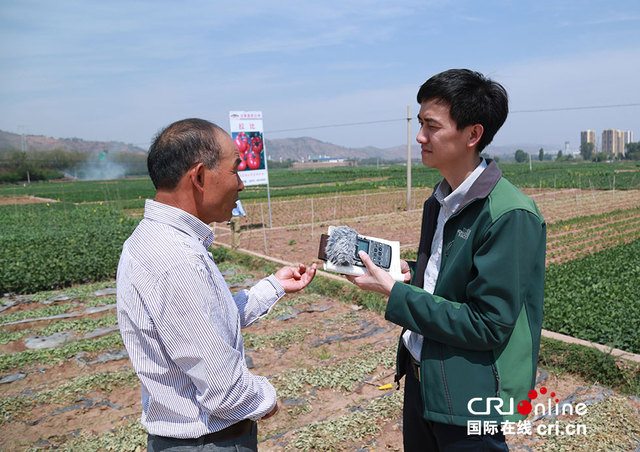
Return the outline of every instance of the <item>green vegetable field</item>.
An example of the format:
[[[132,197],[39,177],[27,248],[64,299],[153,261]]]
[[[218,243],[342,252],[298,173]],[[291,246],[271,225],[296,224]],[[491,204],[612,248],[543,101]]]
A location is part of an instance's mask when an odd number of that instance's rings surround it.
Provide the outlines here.
[[[110,181],[73,181],[0,186],[0,450],[145,451],[146,433],[140,424],[140,388],[119,335],[115,307],[115,274],[122,245],[143,216],[144,200],[155,195],[148,177]],[[385,386],[393,380],[396,342],[401,329],[383,319],[385,300],[376,294],[361,292],[346,281],[321,275],[300,294],[285,296],[268,315],[243,331],[251,372],[269,377],[283,403],[283,411],[259,425],[260,451],[348,450],[353,451],[401,450],[402,390]],[[530,172],[528,164],[500,164],[505,175],[536,201],[548,225],[544,329],[640,355],[640,290],[640,171],[632,164],[575,164],[536,163]],[[248,215],[242,224],[240,251],[229,251],[230,231],[225,223],[212,224],[216,238],[211,250],[233,293],[280,268],[280,261],[310,263],[316,259],[319,236],[331,224],[348,224],[363,234],[400,240],[403,258],[415,259],[423,202],[440,176],[430,169],[414,167],[411,205],[407,206],[404,166],[270,171],[272,205],[267,204],[265,187],[249,187],[240,195]],[[513,450],[597,450],[604,444],[615,444],[616,450],[634,450],[640,437],[640,364],[592,349],[544,338],[541,349],[539,381],[568,401],[592,401],[585,422],[590,428],[587,437],[553,438],[523,433],[507,438]],[[559,415],[561,424],[573,421]],[[536,419],[538,425],[552,420]]]
[[[561,264],[551,264],[547,269],[545,293],[545,314],[543,327],[550,330],[640,354],[640,333],[637,328],[640,323],[640,291],[638,287],[640,280],[640,238],[626,244],[620,245]]]
[[[0,292],[31,293],[37,291],[69,286],[73,284],[105,280],[114,277],[122,244],[140,220],[127,216],[125,211],[117,209],[113,204],[100,202],[82,205],[65,202],[34,204],[19,206],[0,206],[0,225],[2,232],[0,239]]]

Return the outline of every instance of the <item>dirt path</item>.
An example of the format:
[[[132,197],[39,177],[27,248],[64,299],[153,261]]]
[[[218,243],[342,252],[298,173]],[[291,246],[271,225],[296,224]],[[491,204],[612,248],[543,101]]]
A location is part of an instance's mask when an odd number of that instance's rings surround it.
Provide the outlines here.
[[[302,293],[283,298],[268,316],[248,327],[244,333],[247,361],[255,374],[267,376],[276,388],[284,406],[277,416],[259,424],[260,451],[324,450],[381,451],[402,450],[401,421],[402,389],[379,389],[392,382],[396,347],[400,328],[386,321],[381,315],[344,303],[337,298]],[[48,300],[30,302],[29,297],[22,297],[0,315],[20,315],[23,320],[3,329],[23,336],[0,345],[0,379],[0,450],[21,451],[35,446],[45,450],[61,447],[71,450],[92,450],[103,449],[144,451],[145,434],[137,421],[141,412],[139,384],[120,342],[110,342],[111,334],[107,332],[87,342],[106,344],[87,352],[74,349],[95,325],[83,326],[83,320],[108,324],[114,312],[112,295],[94,295],[81,299],[59,300],[53,292]],[[551,395],[574,406],[582,401],[591,401],[587,412],[593,417],[562,415],[555,418],[532,420],[506,437],[513,450],[558,450],[555,442],[571,440],[564,450],[595,450],[603,435],[632,450],[633,428],[640,436],[640,401],[587,383],[571,376],[549,373],[541,369],[538,378],[538,401],[545,404]],[[39,360],[22,365],[33,350],[24,352],[27,338],[37,335],[51,337],[54,330],[64,330],[64,322],[74,322],[70,331],[75,341],[46,350]],[[255,271],[247,271],[232,265],[223,268],[234,292],[263,276]],[[27,321],[30,312],[40,318],[43,308],[55,307],[61,303],[72,305],[67,312],[79,314],[72,318]],[[556,420],[576,426],[587,425],[587,435],[568,437],[546,433]],[[603,422],[602,415],[607,419],[622,419],[629,424],[625,429],[618,424]],[[2,299],[4,307],[12,300]],[[55,350],[69,350],[59,355]]]
[[[12,195],[10,196],[0,196],[0,205],[19,205],[41,203],[54,202],[58,202],[57,200],[46,198],[36,197],[32,195]]]
[[[21,451],[36,447],[41,449],[145,451],[145,433],[138,421],[141,409],[139,385],[115,328],[113,282],[96,285],[100,291],[88,296],[65,295],[69,290],[49,294],[0,299],[0,450]],[[378,389],[392,381],[396,343],[400,330],[380,315],[342,302],[339,294],[329,297],[301,293],[283,298],[269,315],[245,330],[246,355],[254,373],[269,377],[285,405],[278,415],[260,424],[260,451],[320,450],[373,451],[402,450],[401,419],[402,389]],[[640,400],[610,390],[567,375],[540,370],[536,387],[538,403],[547,404],[552,392],[562,407],[586,403],[586,414],[566,414],[536,419],[535,414],[506,437],[512,450],[533,451],[636,450],[640,445]],[[332,224],[349,224],[362,234],[399,240],[403,249],[415,248],[419,236],[421,208],[405,211],[399,208],[403,194],[396,193],[388,196],[353,196],[343,203],[333,197],[313,205],[316,222],[302,221],[309,212],[304,203],[287,202],[278,207],[298,223],[282,223],[269,230],[255,224],[241,233],[241,247],[289,262],[316,262],[319,237]],[[591,215],[640,205],[640,191],[607,193],[544,190],[531,192],[549,224],[578,214]],[[234,292],[263,276],[259,271],[223,264],[226,277]],[[60,344],[41,350],[27,348],[28,340],[59,338]],[[230,243],[230,232],[225,224],[216,224],[215,237],[218,243]],[[561,434],[552,430],[556,424],[566,432],[566,426],[585,426],[586,434]],[[595,227],[586,226],[582,232],[599,235]],[[254,223],[261,211],[252,206]],[[568,234],[551,236],[560,243]],[[364,215],[367,210],[381,214]]]

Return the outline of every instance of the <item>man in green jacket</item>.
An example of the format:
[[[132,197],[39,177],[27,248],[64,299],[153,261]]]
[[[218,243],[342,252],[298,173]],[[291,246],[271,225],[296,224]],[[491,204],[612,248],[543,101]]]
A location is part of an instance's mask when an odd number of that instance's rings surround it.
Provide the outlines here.
[[[527,414],[528,391],[534,389],[542,323],[545,259],[546,225],[534,202],[505,179],[494,161],[479,156],[504,122],[508,113],[508,98],[504,87],[479,73],[464,69],[454,69],[435,75],[422,85],[418,93],[420,131],[417,136],[423,164],[439,170],[443,178],[424,205],[417,262],[401,262],[406,283],[395,282],[387,272],[375,266],[363,251],[360,255],[368,270],[365,275],[347,278],[363,289],[379,292],[389,297],[384,318],[404,328],[399,342],[396,382],[405,376],[403,423],[404,446],[406,451],[508,450],[504,433]]]

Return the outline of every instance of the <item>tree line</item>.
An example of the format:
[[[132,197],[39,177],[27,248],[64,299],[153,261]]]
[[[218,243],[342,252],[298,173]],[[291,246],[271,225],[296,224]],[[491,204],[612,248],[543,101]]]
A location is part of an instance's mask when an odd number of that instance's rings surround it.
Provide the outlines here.
[[[73,178],[91,178],[86,176],[94,169],[103,169],[116,166],[121,169],[122,176],[147,174],[146,161],[146,155],[122,152],[116,153],[111,153],[107,150],[97,153],[90,153],[61,149],[56,149],[49,151],[24,151],[12,149],[0,149],[0,183],[15,183],[25,181],[33,181],[57,179],[66,177]]]
[[[625,155],[616,157],[613,153],[600,152],[596,153],[594,143],[582,143],[580,147],[580,155],[584,161],[592,161],[596,162],[616,160],[629,160],[636,161],[640,160],[640,142],[633,142],[625,144]],[[558,150],[554,158],[553,154],[549,154],[545,153],[543,148],[539,148],[537,160],[542,161],[546,160],[565,161],[575,160],[571,154],[564,155],[562,150]],[[515,158],[516,162],[524,162],[529,161],[530,155],[521,149],[515,150]]]

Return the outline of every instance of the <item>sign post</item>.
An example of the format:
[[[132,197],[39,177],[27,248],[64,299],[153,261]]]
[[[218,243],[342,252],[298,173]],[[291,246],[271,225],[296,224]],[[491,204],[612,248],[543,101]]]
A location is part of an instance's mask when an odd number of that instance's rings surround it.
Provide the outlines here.
[[[261,111],[230,111],[229,115],[231,136],[238,147],[241,160],[242,160],[238,168],[240,177],[245,186],[259,185],[266,184],[267,190],[269,213],[269,227],[272,228],[271,204],[266,152],[263,133],[263,119]]]

